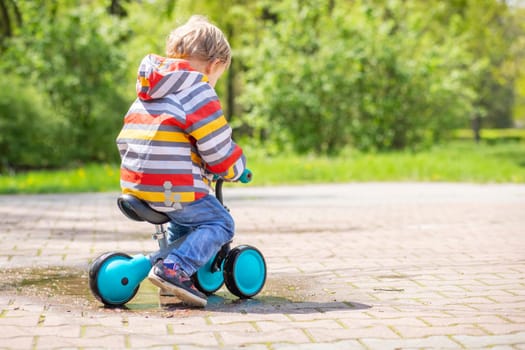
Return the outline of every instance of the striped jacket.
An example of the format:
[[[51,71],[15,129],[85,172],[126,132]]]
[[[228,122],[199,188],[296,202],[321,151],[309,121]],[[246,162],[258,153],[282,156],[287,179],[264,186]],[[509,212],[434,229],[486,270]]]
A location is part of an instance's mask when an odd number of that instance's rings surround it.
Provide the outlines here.
[[[238,180],[245,168],[246,161],[241,148],[232,141],[230,128],[223,114],[217,94],[204,75],[192,69],[187,60],[171,59],[151,54],[142,59],[138,74],[137,89],[138,97],[125,115],[123,127],[116,140],[121,158],[121,177],[120,182],[123,193],[130,193],[148,202],[150,206],[159,211],[173,211],[208,194],[210,190],[210,180],[214,173],[229,181]]]

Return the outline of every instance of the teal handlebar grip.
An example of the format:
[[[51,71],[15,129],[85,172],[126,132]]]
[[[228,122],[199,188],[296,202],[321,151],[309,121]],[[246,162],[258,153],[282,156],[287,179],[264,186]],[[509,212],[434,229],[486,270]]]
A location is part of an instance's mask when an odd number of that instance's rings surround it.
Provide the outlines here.
[[[252,181],[253,174],[252,173],[249,169],[245,169],[242,174],[239,180],[241,183],[248,183]]]

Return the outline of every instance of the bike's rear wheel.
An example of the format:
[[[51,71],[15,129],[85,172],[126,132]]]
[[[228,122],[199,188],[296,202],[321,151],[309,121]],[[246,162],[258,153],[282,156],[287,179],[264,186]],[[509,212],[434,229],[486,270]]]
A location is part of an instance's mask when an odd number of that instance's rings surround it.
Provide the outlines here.
[[[263,289],[266,279],[267,272],[265,259],[260,251],[254,247],[247,245],[243,245],[232,249],[226,258],[224,264],[224,278],[226,286],[231,293],[241,298],[250,298],[256,295]]]

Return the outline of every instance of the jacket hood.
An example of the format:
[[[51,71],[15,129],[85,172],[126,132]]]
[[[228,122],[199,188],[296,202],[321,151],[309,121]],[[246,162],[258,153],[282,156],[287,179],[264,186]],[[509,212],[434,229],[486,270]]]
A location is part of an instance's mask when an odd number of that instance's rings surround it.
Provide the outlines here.
[[[203,74],[194,70],[187,60],[167,58],[152,54],[148,54],[142,61],[138,73],[137,85],[136,86],[138,97],[143,100],[149,100],[162,98],[169,94],[181,91],[199,83],[208,81],[207,77]]]

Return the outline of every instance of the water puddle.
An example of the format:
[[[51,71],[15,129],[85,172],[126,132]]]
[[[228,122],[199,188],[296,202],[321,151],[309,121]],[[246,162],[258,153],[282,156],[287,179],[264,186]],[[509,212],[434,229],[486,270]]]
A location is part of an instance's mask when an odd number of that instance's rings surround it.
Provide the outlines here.
[[[324,312],[336,309],[366,309],[370,307],[363,304],[335,299],[323,290],[315,291],[315,285],[319,284],[312,280],[306,284],[304,277],[295,276],[268,277],[264,289],[255,298],[242,300],[237,298],[224,287],[208,298],[208,305],[204,310],[190,309],[176,301],[171,304],[159,305],[159,298],[158,289],[147,280],[143,281],[136,296],[122,308],[106,308],[90,293],[87,269],[59,267],[8,269],[3,271],[0,292],[8,294],[40,299],[56,308],[66,311],[79,311],[106,312],[110,311],[148,314],[169,317],[198,312],[257,313],[295,313]]]
[[[80,269],[73,269],[61,267],[47,267],[38,269],[30,268],[4,269],[2,276],[2,282],[0,285],[0,292],[7,294],[13,294],[22,296],[53,300],[60,304],[82,307],[90,306],[94,300],[89,290],[87,278],[87,272]]]

